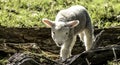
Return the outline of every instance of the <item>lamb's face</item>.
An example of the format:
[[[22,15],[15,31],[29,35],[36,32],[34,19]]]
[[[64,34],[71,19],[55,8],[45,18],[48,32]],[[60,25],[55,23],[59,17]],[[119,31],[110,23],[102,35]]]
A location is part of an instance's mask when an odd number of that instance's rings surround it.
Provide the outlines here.
[[[62,46],[65,42],[66,41],[68,40],[70,36],[69,37],[70,33],[70,27],[64,25],[66,24],[60,22],[56,24],[55,24],[54,28],[53,26],[51,32],[53,40],[54,40],[58,47],[59,45],[59,47]]]
[[[71,37],[69,36],[74,36],[72,34],[74,33],[70,31],[72,30],[70,29],[72,29],[79,24],[79,21],[77,20],[75,20],[67,22],[51,22],[51,21],[47,19],[43,19],[42,23],[43,21],[43,23],[51,28],[52,37],[55,42],[57,45],[58,46],[62,46],[65,42],[66,41]]]

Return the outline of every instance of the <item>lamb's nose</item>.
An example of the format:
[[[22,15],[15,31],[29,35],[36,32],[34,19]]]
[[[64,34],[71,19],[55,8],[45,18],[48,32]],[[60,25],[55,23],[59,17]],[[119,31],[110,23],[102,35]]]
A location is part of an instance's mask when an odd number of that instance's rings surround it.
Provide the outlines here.
[[[63,43],[58,43],[59,46],[63,45],[61,44]]]

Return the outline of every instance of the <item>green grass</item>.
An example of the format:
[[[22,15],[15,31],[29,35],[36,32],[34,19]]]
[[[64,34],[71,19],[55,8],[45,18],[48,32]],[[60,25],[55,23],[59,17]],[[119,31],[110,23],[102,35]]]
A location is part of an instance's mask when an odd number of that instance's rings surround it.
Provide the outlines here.
[[[117,25],[120,25],[120,23],[114,18],[118,15],[120,15],[120,9],[119,11],[120,5],[120,1],[118,0],[0,0],[0,25],[10,27],[42,27],[45,25],[41,23],[42,18],[47,18],[53,20],[55,19],[55,17],[59,10],[70,7],[70,6],[75,5],[82,5],[86,7],[87,8],[92,20],[92,22],[94,26],[98,26],[99,28],[108,27],[113,27]],[[112,24],[115,23],[114,25]]]
[[[108,61],[108,64],[106,65],[120,65],[120,61]]]
[[[8,59],[4,58],[5,59],[0,59],[0,65],[6,65],[6,64],[8,61]]]

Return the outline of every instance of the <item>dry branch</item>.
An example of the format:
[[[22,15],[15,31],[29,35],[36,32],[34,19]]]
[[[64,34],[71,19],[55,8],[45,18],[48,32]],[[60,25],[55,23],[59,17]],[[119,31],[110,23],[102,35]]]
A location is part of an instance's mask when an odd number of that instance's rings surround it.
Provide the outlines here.
[[[101,48],[96,48],[100,46],[105,46],[109,44],[109,45],[111,44],[120,44],[120,28],[112,28],[108,29],[95,29],[95,30],[94,34],[98,36],[95,37],[97,37],[96,40],[97,40],[93,46],[94,46],[93,49],[92,49],[88,51],[83,52],[84,50],[84,46],[83,48],[81,43],[78,37],[77,40],[77,41],[74,47],[76,47],[73,50],[73,55],[75,56],[73,56],[65,61],[64,63],[58,63],[53,61],[47,58],[45,59],[44,57],[44,60],[48,61],[48,60],[51,62],[48,64],[52,65],[56,65],[54,64],[59,65],[59,64],[66,65],[86,65],[90,64],[93,65],[97,65],[101,64],[100,65],[105,63],[109,60],[113,60],[115,57],[116,61],[119,57],[120,59],[120,47],[119,45],[117,46],[109,46]],[[6,46],[8,46],[12,48],[19,49],[21,49],[17,47],[16,48],[15,43],[17,44],[20,43],[18,44],[23,44],[23,45],[27,43],[38,43],[36,44],[40,46],[40,49],[49,51],[55,53],[59,53],[59,49],[55,44],[53,40],[52,41],[51,36],[50,29],[48,28],[42,28],[38,29],[32,28],[12,28],[0,27],[0,43],[1,43],[0,45],[4,43],[3,47]],[[38,61],[36,60],[35,59],[31,57],[29,61],[31,62]],[[25,59],[26,58],[23,58],[23,63]],[[103,30],[104,30],[104,32],[100,32]],[[35,61],[31,61],[31,59],[33,60]],[[0,51],[2,49],[1,47]],[[74,55],[76,54],[78,54],[78,55]],[[22,58],[21,56],[19,57],[21,58]],[[79,53],[82,52],[84,53]],[[16,58],[18,57],[13,57]],[[114,48],[114,52],[113,50]],[[19,54],[17,55],[19,56]],[[99,58],[99,62],[98,60]],[[10,43],[12,44],[9,44]],[[53,64],[50,64],[51,63]]]
[[[68,58],[65,62],[61,63],[63,62],[56,62],[45,57],[41,56],[33,55],[31,57],[31,54],[17,53],[10,58],[9,61],[8,65],[13,65],[11,64],[20,65],[29,65],[27,64],[32,65],[34,64],[39,65],[88,65],[88,63],[91,65],[102,65],[106,63],[108,62],[106,61],[110,61],[115,59],[116,56],[116,59],[119,59],[120,57],[120,45],[116,46],[108,46],[103,48],[99,48],[92,50],[86,51],[82,53],[75,55],[70,58]],[[40,59],[44,60],[41,62]],[[114,47],[114,51],[113,53],[113,49]],[[115,51],[115,55],[114,54]]]
[[[40,29],[32,28],[11,28],[1,27],[0,25],[0,44],[1,44],[5,43],[7,46],[7,43],[12,43],[14,46],[14,44],[18,44],[19,42],[19,44],[32,43],[37,43],[40,47],[42,50],[51,51],[49,52],[57,53],[58,55],[59,51],[59,46],[58,48],[52,39],[51,40],[51,36],[50,29],[48,28],[38,28]],[[103,30],[104,30],[104,34],[103,32],[101,36],[100,34],[100,38],[99,42],[96,47],[101,46],[105,46],[109,44],[109,45],[112,44],[120,44],[120,28],[115,28],[103,29],[99,29],[95,28],[95,33],[94,31],[95,36]],[[76,54],[80,53],[84,51],[84,44],[83,46],[82,41],[81,43],[78,37],[76,43],[74,47],[76,48],[73,49],[73,53],[71,54]]]
[[[108,62],[106,61],[110,61],[115,59],[114,52],[113,51],[113,47],[114,49],[117,60],[118,59],[120,58],[120,46],[119,45],[117,46],[109,46],[102,48],[98,48],[94,50],[92,50],[86,51],[82,53],[75,56],[74,56],[65,62],[68,62],[65,64],[70,65],[88,65],[87,61],[85,60],[87,59],[89,61],[90,65],[102,65],[106,63]]]

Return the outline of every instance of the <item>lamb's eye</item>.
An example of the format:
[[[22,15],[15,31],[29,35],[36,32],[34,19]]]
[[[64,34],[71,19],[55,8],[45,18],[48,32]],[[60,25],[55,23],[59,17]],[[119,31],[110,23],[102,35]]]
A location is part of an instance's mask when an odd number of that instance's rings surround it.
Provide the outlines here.
[[[66,35],[68,35],[68,32],[66,32]]]
[[[55,34],[55,32],[52,33]]]

